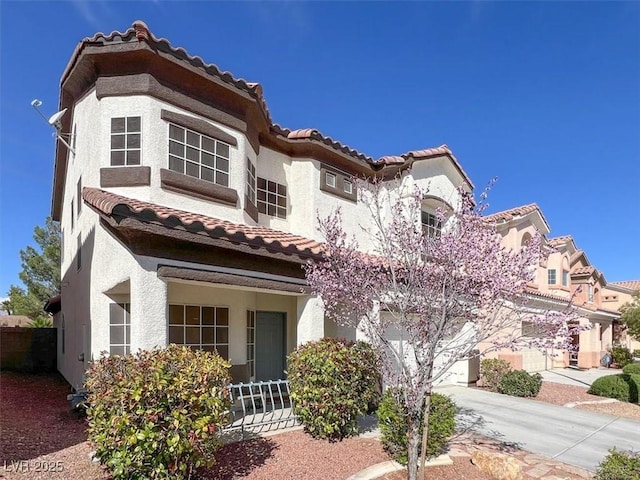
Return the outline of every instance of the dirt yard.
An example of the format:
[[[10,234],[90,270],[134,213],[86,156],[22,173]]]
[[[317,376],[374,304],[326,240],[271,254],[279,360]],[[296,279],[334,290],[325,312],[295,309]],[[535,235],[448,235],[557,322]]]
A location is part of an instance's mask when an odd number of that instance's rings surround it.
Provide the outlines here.
[[[108,480],[108,476],[99,465],[92,464],[89,459],[91,447],[86,440],[86,420],[70,410],[66,396],[71,389],[59,375],[25,375],[1,372],[0,379],[0,477],[7,480],[20,479]],[[378,440],[366,438],[353,438],[334,443],[315,440],[298,430],[225,446],[216,455],[217,464],[211,469],[199,472],[198,479],[241,479],[254,480],[269,479],[342,480],[366,467],[389,459]],[[502,450],[501,444],[484,439],[461,436],[453,440],[451,454],[455,465],[429,469],[429,478],[436,480],[466,479],[471,480],[485,480],[489,478],[470,463],[469,454],[475,449]],[[518,450],[510,450],[509,454],[516,457],[524,468],[533,465],[561,478],[576,479],[585,477],[546,459]],[[586,393],[564,385],[545,383],[538,400],[554,403],[584,400]],[[385,476],[388,480],[404,478],[402,472]],[[608,404],[611,413],[615,412],[615,404]],[[525,479],[542,478],[528,475],[525,469]]]

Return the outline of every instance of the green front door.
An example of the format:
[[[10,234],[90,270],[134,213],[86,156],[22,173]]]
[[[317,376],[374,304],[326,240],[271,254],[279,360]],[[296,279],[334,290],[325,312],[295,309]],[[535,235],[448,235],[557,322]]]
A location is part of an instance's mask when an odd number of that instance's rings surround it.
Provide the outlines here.
[[[284,379],[285,362],[286,348],[285,350],[286,328],[286,314],[279,312],[259,312],[256,313],[255,350],[255,371],[256,381],[260,381]]]

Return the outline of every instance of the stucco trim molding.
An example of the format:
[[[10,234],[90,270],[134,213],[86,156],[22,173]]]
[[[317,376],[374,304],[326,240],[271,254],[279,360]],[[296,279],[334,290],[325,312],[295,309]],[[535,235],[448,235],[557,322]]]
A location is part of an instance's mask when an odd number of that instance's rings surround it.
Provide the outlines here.
[[[252,288],[257,288],[287,292],[307,295],[311,293],[310,287],[295,283],[245,276],[231,274],[190,268],[161,265],[159,265],[157,270],[159,278],[176,279],[229,285]]]
[[[235,137],[225,132],[221,129],[203,120],[186,115],[162,109],[161,114],[162,119],[190,129],[206,135],[234,146],[237,146],[237,141]]]
[[[150,186],[150,176],[151,170],[149,166],[123,166],[121,167],[104,167],[100,169],[100,185],[102,188],[115,187],[142,186]]]
[[[235,207],[237,205],[238,195],[236,190],[209,182],[196,178],[166,169],[160,169],[161,179],[161,187],[165,189],[193,196],[207,200],[227,204]]]

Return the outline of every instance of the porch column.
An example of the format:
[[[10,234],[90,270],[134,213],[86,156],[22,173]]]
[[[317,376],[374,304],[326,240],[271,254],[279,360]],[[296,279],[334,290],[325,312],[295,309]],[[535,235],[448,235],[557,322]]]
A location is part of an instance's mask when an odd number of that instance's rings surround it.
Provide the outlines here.
[[[131,298],[130,303],[131,343],[130,342],[131,352],[135,352],[139,349],[151,349],[155,347],[163,347],[168,344],[167,307],[167,285],[165,281],[158,277],[155,265],[142,265],[135,269],[131,276],[130,291]]]
[[[306,342],[318,340],[325,336],[324,327],[324,311],[322,302],[320,298],[315,296],[301,296],[297,298],[297,346]]]

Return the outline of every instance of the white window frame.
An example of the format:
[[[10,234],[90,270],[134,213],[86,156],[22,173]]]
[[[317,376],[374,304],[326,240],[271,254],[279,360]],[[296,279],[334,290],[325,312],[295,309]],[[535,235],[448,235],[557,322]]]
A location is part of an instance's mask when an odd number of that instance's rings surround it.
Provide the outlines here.
[[[427,236],[433,238],[437,238],[441,235],[442,229],[442,221],[433,213],[422,209],[421,214],[421,223],[423,231]]]
[[[127,116],[125,117],[112,117],[110,131],[110,165],[119,167],[132,166],[138,166],[142,164],[142,116]],[[124,131],[114,131],[114,120],[123,120],[125,124]],[[122,162],[118,161],[114,163],[114,153],[119,153],[121,152],[125,153]],[[125,145],[114,147],[114,143],[118,137],[123,137]],[[129,124],[137,119],[139,126],[137,130]]]
[[[258,176],[257,183],[257,204],[258,212],[264,214],[274,217],[286,219],[287,215],[287,186]],[[264,185],[260,186],[262,182]]]
[[[548,285],[557,285],[557,273],[556,269],[548,269],[547,272],[547,277]]]
[[[325,184],[330,187],[332,188],[336,188],[336,185],[337,177],[334,173],[330,172],[325,172]]]
[[[209,351],[216,350],[220,356],[228,360],[230,353],[230,345],[229,341],[230,327],[230,310],[229,306],[184,304],[178,303],[171,303],[169,306],[169,317],[168,321],[169,331],[169,342],[187,346],[198,349]],[[172,320],[171,315],[172,308],[176,309],[182,307],[183,323],[179,323]],[[203,322],[203,313],[204,309],[213,309],[213,323],[207,324]],[[174,332],[177,332],[180,327],[182,327],[182,341],[181,343],[171,341],[172,327]],[[188,313],[187,309],[191,309],[191,313],[195,313],[195,309],[197,309],[198,315],[198,323],[188,323],[187,317]],[[194,329],[189,333],[194,333],[198,329],[198,342],[189,342],[188,329]],[[204,341],[204,333],[207,329],[211,329],[213,336],[212,341]],[[226,310],[226,324],[219,322],[219,313]],[[226,335],[222,334],[223,329],[226,331]],[[226,341],[222,339],[226,336]],[[218,337],[220,334],[220,342]]]
[[[353,192],[353,184],[351,180],[345,179],[343,181],[343,188],[344,192],[348,194],[352,194]]]
[[[109,351],[110,355],[126,355],[130,353],[130,303],[126,302],[113,302],[110,304],[109,319]],[[111,305],[118,305],[123,313],[123,317],[121,322],[114,322],[111,314],[112,312]],[[116,329],[122,329],[122,337],[124,341],[121,343],[114,343],[112,333]],[[122,353],[118,353],[114,352],[114,349],[122,349]]]
[[[569,285],[569,271],[563,269],[562,272],[562,285],[566,287],[567,286]]]
[[[170,170],[225,187],[229,186],[231,155],[231,145],[186,127],[173,123],[169,123],[168,139],[169,145],[168,166]],[[182,140],[176,136],[177,131],[182,131]]]

